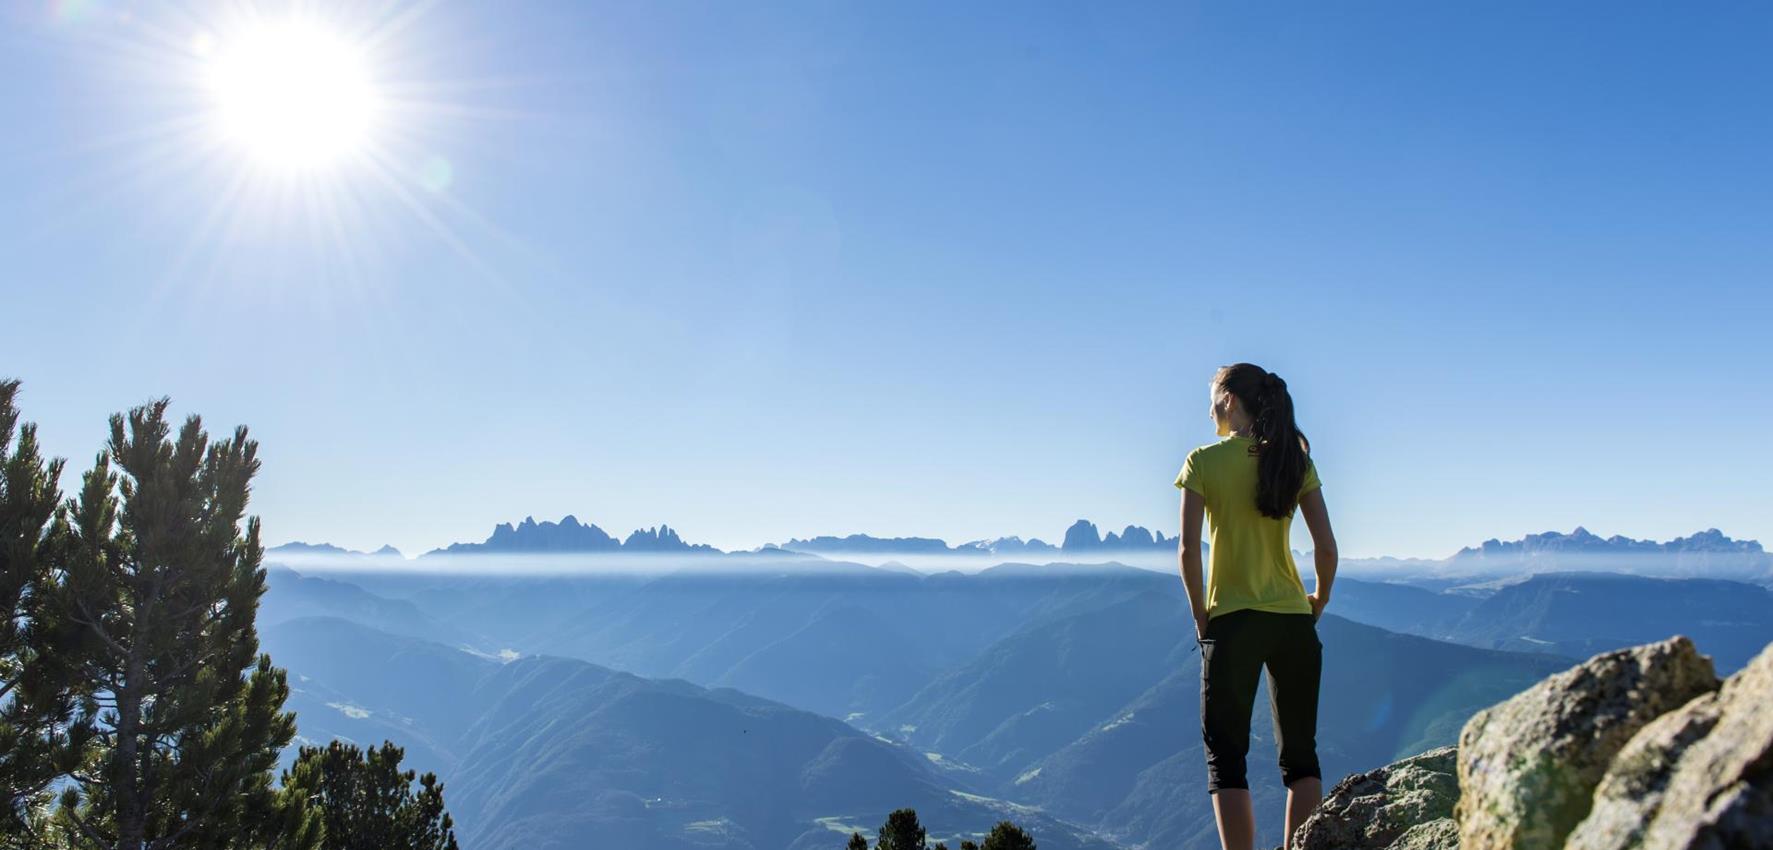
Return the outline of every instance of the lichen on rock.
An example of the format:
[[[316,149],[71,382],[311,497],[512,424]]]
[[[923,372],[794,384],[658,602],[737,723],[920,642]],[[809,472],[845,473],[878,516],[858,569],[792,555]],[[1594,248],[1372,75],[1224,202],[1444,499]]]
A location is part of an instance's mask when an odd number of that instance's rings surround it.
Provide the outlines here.
[[[1619,752],[1594,794],[1592,811],[1572,832],[1566,845],[1569,850],[1634,850],[1638,848],[1697,850],[1773,847],[1773,710],[1773,648],[1772,644],[1713,693],[1703,695],[1647,725]]]
[[[1454,748],[1445,747],[1414,756],[1378,769],[1345,777],[1330,790],[1313,816],[1300,826],[1293,846],[1306,850],[1455,850],[1458,837],[1451,817],[1458,795]]]
[[[1472,717],[1461,732],[1457,759],[1460,798],[1455,810],[1462,850],[1555,850],[1589,812],[1594,792],[1614,758],[1637,732],[1661,715],[1719,687],[1713,666],[1686,637],[1600,654]]]

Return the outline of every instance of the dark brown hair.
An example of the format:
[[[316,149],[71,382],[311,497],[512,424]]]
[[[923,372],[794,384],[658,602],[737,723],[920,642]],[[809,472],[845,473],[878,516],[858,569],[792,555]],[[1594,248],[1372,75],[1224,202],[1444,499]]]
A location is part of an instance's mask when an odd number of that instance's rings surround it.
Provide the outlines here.
[[[1263,515],[1277,519],[1290,515],[1297,505],[1298,497],[1309,463],[1309,443],[1296,424],[1293,403],[1284,380],[1277,375],[1251,363],[1238,363],[1221,368],[1214,378],[1214,386],[1236,397],[1242,407],[1251,417],[1256,442],[1251,451],[1258,454],[1257,507]]]

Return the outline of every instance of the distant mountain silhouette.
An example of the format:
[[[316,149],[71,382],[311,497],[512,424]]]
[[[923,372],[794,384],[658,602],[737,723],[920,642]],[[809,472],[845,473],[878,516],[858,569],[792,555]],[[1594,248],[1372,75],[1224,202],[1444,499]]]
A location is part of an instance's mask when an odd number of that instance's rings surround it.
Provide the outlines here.
[[[924,554],[949,554],[955,551],[945,541],[935,538],[911,537],[879,538],[864,534],[852,534],[844,537],[820,536],[807,539],[791,539],[778,547],[785,550],[819,554],[863,554],[886,553]]]
[[[1167,538],[1160,532],[1154,533],[1140,526],[1129,525],[1120,533],[1110,532],[1103,538],[1094,523],[1079,518],[1065,533],[1061,549],[1068,553],[1123,549],[1174,549],[1178,542],[1177,538]]]
[[[965,552],[972,551],[997,555],[1010,556],[1037,554],[1053,554],[1059,552],[1060,548],[1037,538],[1023,539],[1017,536],[1009,536],[990,539],[972,541],[956,547],[957,551]]]
[[[424,557],[441,555],[599,553],[629,552],[718,553],[715,548],[704,544],[688,544],[672,529],[665,525],[632,532],[625,541],[615,538],[594,524],[582,524],[571,514],[557,522],[536,522],[533,517],[527,517],[519,524],[500,523],[486,540],[480,543],[458,543],[425,553]]]
[[[864,533],[798,538],[744,552],[725,552],[709,545],[689,543],[667,525],[633,531],[624,540],[570,515],[555,523],[527,517],[518,524],[500,523],[482,543],[456,543],[421,556],[479,554],[701,554],[745,557],[795,554],[840,559],[848,557],[877,562],[884,556],[919,560],[919,569],[929,569],[931,558],[954,556],[1010,560],[1099,562],[1117,558],[1149,568],[1176,549],[1177,538],[1133,524],[1104,535],[1095,523],[1081,518],[1066,529],[1058,546],[1037,538],[1012,536],[975,540],[955,545],[934,537],[878,537]],[[1665,542],[1615,536],[1602,538],[1579,526],[1570,533],[1547,532],[1512,541],[1489,540],[1443,559],[1375,557],[1343,559],[1343,575],[1412,584],[1435,592],[1457,587],[1465,595],[1485,597],[1495,589],[1483,583],[1527,573],[1591,570],[1652,576],[1726,578],[1773,587],[1773,557],[1757,541],[1732,539],[1715,528]],[[303,560],[377,560],[397,558],[400,553],[391,546],[366,554],[327,544],[295,542],[267,549],[267,561],[300,565]],[[1309,553],[1297,553],[1302,565],[1309,565]]]
[[[1758,541],[1733,539],[1714,528],[1665,542],[1634,539],[1616,535],[1604,539],[1579,526],[1570,533],[1548,532],[1530,535],[1516,541],[1487,540],[1479,546],[1462,549],[1446,562],[1454,568],[1488,570],[1492,572],[1515,571],[1541,572],[1568,569],[1603,569],[1637,573],[1644,564],[1654,564],[1659,575],[1725,578],[1764,581],[1773,577],[1773,558]]]
[[[267,555],[283,553],[319,554],[324,555],[360,555],[366,553],[349,550],[327,543],[312,544],[300,541],[294,541],[281,545],[267,548],[265,551]]]
[[[1715,528],[1665,542],[1629,538],[1619,535],[1602,538],[1579,526],[1567,534],[1553,531],[1529,535],[1517,541],[1488,540],[1476,547],[1468,547],[1459,551],[1453,558],[1527,558],[1548,554],[1579,553],[1605,554],[1672,553],[1699,553],[1765,557],[1767,553],[1758,541],[1732,539]]]
[[[328,543],[310,543],[294,541],[265,549],[266,558],[273,560],[280,556],[310,556],[332,558],[404,558],[403,554],[396,548],[391,545],[386,545],[372,552],[365,552],[347,549]]]
[[[822,536],[805,539],[792,539],[778,547],[785,550],[838,556],[873,554],[1003,556],[1098,554],[1119,551],[1140,551],[1174,549],[1178,539],[1131,524],[1119,533],[1111,532],[1104,538],[1094,523],[1080,518],[1066,532],[1061,545],[1055,546],[1036,538],[1026,540],[1015,536],[973,541],[953,546],[938,538],[912,537],[883,538],[862,534],[852,534],[844,537]]]

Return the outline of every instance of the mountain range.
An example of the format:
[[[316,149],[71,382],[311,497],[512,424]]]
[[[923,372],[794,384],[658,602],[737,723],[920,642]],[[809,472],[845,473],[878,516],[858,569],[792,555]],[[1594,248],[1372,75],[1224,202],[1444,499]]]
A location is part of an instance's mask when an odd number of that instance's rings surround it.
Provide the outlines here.
[[[1119,533],[1111,531],[1104,536],[1093,522],[1080,519],[1067,529],[1059,545],[1050,544],[1038,538],[1024,539],[1014,536],[972,541],[952,546],[942,539],[917,537],[879,538],[863,534],[854,534],[844,537],[823,536],[806,539],[792,539],[775,548],[826,555],[897,554],[922,555],[999,556],[1053,555],[1135,550],[1174,550],[1178,539],[1134,525],[1128,525]]]
[[[870,561],[899,557],[915,558],[927,568],[947,557],[1014,559],[1094,559],[1122,557],[1151,567],[1175,550],[1177,538],[1134,525],[1103,535],[1094,523],[1080,518],[1067,529],[1058,545],[1037,538],[1003,537],[956,544],[932,537],[877,537],[865,534],[798,538],[748,551],[725,552],[707,544],[691,544],[667,524],[636,530],[623,539],[569,515],[554,523],[527,517],[519,523],[500,523],[482,543],[455,543],[420,556],[583,554],[755,555],[791,552],[833,558],[859,558]],[[1344,559],[1346,572],[1440,589],[1523,573],[1574,570],[1593,570],[1667,576],[1727,578],[1773,585],[1773,558],[1758,541],[1733,539],[1714,528],[1664,542],[1620,536],[1600,537],[1579,526],[1570,533],[1550,531],[1511,541],[1492,539],[1443,559]],[[333,560],[347,565],[370,560],[397,561],[401,553],[389,545],[374,552],[356,552],[332,545],[296,542],[269,548],[267,556],[289,562]]]
[[[941,814],[924,820],[958,836],[999,816],[1038,820],[1041,845],[1057,847],[1211,847],[1216,842],[1199,796],[1198,664],[1177,576],[1110,563],[1002,564],[976,572],[914,573],[777,549],[728,555],[712,570],[693,558],[663,573],[595,572],[543,575],[373,570],[320,578],[274,568],[260,611],[266,646],[290,671],[302,736],[402,743],[416,768],[439,770],[462,817],[465,847],[581,846],[587,834],[622,836],[627,847],[835,847],[844,836],[825,826],[868,828],[899,804]],[[1773,637],[1773,593],[1748,583],[1580,572],[1442,588],[1343,577],[1319,630],[1327,649],[1319,749],[1329,778],[1447,742],[1470,713],[1588,652],[1678,631],[1712,650],[1721,673]],[[784,760],[740,768],[755,757],[703,734],[754,710],[775,719],[738,727],[740,736],[767,732]],[[1250,764],[1259,806],[1279,808],[1267,723],[1258,715]],[[712,771],[724,780],[702,784],[684,771]],[[694,742],[699,755],[673,749],[678,740]]]
[[[1741,555],[1750,557],[1765,556],[1766,552],[1758,541],[1731,539],[1715,528],[1665,542],[1633,539],[1619,535],[1602,538],[1579,526],[1569,534],[1550,532],[1526,535],[1522,540],[1506,542],[1491,538],[1477,547],[1464,548],[1454,555],[1454,559],[1489,558],[1530,558],[1562,553],[1607,554],[1633,554],[1656,553]]]

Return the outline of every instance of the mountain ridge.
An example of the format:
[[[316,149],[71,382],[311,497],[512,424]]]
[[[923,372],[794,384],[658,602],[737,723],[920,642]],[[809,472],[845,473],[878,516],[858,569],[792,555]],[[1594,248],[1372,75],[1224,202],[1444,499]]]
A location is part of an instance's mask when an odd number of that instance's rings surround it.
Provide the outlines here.
[[[1103,534],[1094,522],[1081,518],[1068,526],[1057,545],[1038,537],[1002,536],[952,544],[939,537],[882,537],[864,533],[821,535],[767,544],[748,550],[722,550],[705,543],[690,543],[668,524],[636,529],[622,539],[569,513],[558,521],[537,521],[531,515],[516,523],[500,522],[483,542],[457,542],[422,553],[419,558],[447,555],[604,553],[739,554],[786,552],[814,555],[901,554],[931,556],[1011,556],[1163,551],[1177,546],[1178,538],[1134,524]],[[1344,563],[1461,566],[1524,564],[1572,556],[1672,556],[1701,565],[1718,560],[1773,572],[1773,558],[1758,540],[1733,538],[1714,527],[1665,541],[1616,535],[1603,538],[1578,525],[1571,532],[1545,531],[1510,540],[1495,538],[1462,548],[1446,558],[1347,558]],[[269,556],[381,558],[405,557],[391,545],[368,553],[325,543],[294,541],[266,548]]]

